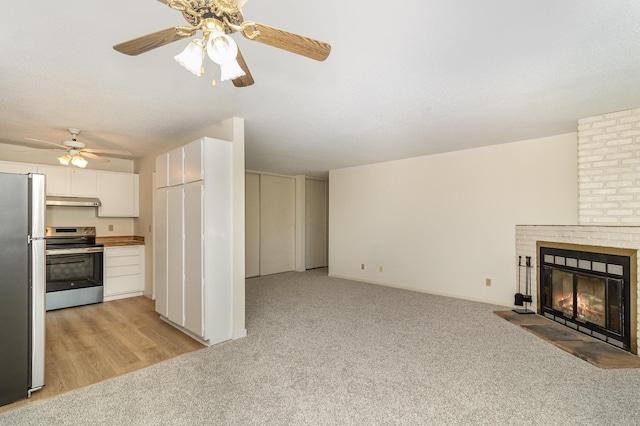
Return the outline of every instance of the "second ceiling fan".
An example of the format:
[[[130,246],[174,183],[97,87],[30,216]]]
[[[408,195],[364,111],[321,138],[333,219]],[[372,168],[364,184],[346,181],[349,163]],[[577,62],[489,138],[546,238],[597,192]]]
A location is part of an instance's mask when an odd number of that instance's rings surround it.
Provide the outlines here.
[[[237,88],[253,85],[254,81],[241,53],[234,41],[227,34],[238,32],[248,39],[266,44],[320,61],[326,60],[331,50],[330,44],[251,21],[245,21],[242,12],[242,7],[248,0],[157,0],[180,12],[191,26],[175,26],[140,37],[114,46],[115,50],[128,55],[137,55],[196,34],[200,30],[204,38],[191,41],[185,50],[174,58],[182,65],[196,75],[203,75],[202,64],[205,52],[215,62],[221,66],[221,81],[230,79]]]

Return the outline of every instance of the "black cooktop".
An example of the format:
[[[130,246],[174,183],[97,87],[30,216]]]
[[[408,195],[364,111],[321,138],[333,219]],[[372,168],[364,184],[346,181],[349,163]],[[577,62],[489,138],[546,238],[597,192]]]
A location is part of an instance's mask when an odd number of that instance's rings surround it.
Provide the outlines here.
[[[72,243],[56,244],[47,242],[46,247],[47,250],[68,249],[82,248],[95,247],[103,247],[103,244],[87,243]]]

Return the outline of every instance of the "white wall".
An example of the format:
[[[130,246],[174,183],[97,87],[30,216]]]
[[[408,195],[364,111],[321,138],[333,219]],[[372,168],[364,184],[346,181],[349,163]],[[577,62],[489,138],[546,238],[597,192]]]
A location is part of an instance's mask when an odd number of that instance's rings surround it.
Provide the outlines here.
[[[245,277],[255,277],[260,275],[260,175],[257,173],[251,173],[247,172],[245,175],[245,219],[246,223],[245,228]]]
[[[577,163],[576,133],[371,165],[330,171],[329,219],[329,275],[463,298],[512,306],[515,272],[515,224],[577,224]],[[492,285],[487,288],[485,281],[489,277]]]

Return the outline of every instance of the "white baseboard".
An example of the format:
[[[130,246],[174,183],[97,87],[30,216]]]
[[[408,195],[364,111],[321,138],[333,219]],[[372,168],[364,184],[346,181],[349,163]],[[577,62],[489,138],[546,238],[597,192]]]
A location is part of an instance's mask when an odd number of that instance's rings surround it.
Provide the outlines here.
[[[137,291],[135,292],[130,292],[118,294],[108,295],[110,296],[104,296],[103,299],[104,302],[121,299],[126,298],[141,296],[144,296],[143,291]]]
[[[366,280],[333,274],[327,275],[330,277],[360,282],[388,287],[434,295],[454,298],[476,302],[507,307],[511,309],[514,305],[507,305],[498,301],[479,298],[463,296],[462,295],[444,292],[431,291],[423,289],[381,282],[370,280]]]
[[[237,330],[236,329],[233,333],[232,339],[234,340],[246,337],[247,336],[247,332],[246,327],[245,329]]]

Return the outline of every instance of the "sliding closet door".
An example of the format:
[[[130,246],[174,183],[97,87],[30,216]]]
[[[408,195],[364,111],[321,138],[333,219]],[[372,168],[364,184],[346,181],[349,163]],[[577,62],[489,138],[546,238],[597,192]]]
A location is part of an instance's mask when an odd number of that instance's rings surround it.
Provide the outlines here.
[[[295,270],[295,178],[266,175],[260,175],[260,275],[266,275]]]
[[[322,180],[306,179],[305,182],[305,268],[309,269],[323,267],[327,266],[327,182]]]
[[[255,277],[260,275],[260,175],[255,173],[246,173],[245,176],[245,277]]]

